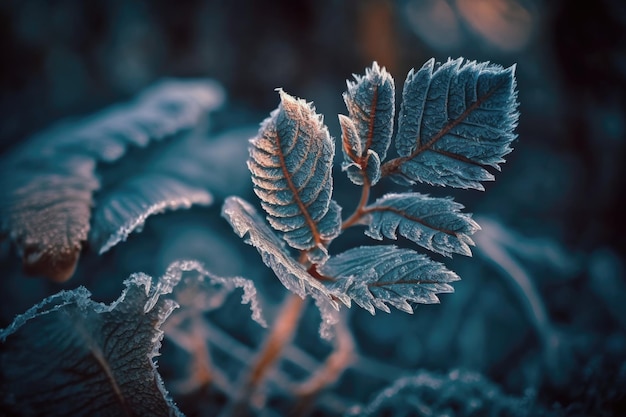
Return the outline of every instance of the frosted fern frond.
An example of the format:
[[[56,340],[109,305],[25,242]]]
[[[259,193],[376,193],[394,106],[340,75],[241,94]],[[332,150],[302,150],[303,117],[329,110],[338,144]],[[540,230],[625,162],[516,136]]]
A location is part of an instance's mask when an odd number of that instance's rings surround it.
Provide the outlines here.
[[[342,131],[342,146],[344,157],[343,169],[348,171],[348,175],[352,182],[358,185],[363,185],[365,176],[371,185],[375,184],[380,177],[380,162],[385,159],[392,135],[395,110],[395,90],[393,78],[385,69],[379,67],[375,61],[371,68],[367,68],[364,76],[354,75],[354,81],[347,81],[348,88],[343,97],[349,112],[349,118],[339,115]]]
[[[297,99],[279,90],[281,104],[262,124],[257,136],[251,140],[250,155],[248,166],[251,173],[255,192],[260,199],[270,225],[282,234],[284,239],[291,247],[307,251],[312,262],[323,263],[328,255],[323,241],[336,237],[340,231],[340,208],[331,198],[333,186],[332,177],[332,165],[334,154],[334,144],[320,115],[316,114],[314,108],[303,100]]]
[[[245,238],[245,242],[255,247],[262,257],[264,263],[271,268],[284,286],[292,292],[303,298],[308,294],[312,294],[326,298],[333,307],[338,309],[338,305],[334,298],[338,299],[345,304],[349,304],[349,297],[340,295],[336,298],[323,284],[308,273],[304,266],[296,261],[287,250],[284,243],[267,225],[262,218],[250,204],[238,197],[228,197],[225,202],[222,209],[222,215],[231,225],[239,237]]]
[[[33,137],[5,157],[1,163],[0,182],[0,231],[9,232],[23,258],[25,270],[30,274],[46,276],[62,282],[72,275],[84,241],[88,238],[94,193],[101,185],[95,171],[97,162],[113,162],[121,158],[129,146],[145,147],[151,141],[174,136],[193,127],[206,112],[219,106],[223,100],[222,90],[211,81],[171,81],[161,83],[149,89],[131,103],[116,106],[80,121],[63,123]],[[207,202],[207,194],[201,200]]]
[[[491,167],[499,170],[499,164],[505,161],[503,157],[513,149],[509,146],[516,137],[513,131],[517,124],[518,117],[514,74],[515,66],[505,69],[498,65],[464,60],[460,58],[440,64],[431,59],[418,71],[410,71],[405,82],[396,143],[396,148],[400,157],[386,163],[382,169],[384,177],[389,175],[400,184],[422,182],[435,185],[484,190],[481,182],[494,180],[495,176],[485,168]]]
[[[322,275],[335,280],[327,286],[336,294],[346,294],[360,306],[374,315],[376,308],[389,312],[388,304],[408,313],[413,313],[413,308],[409,302],[427,304],[440,302],[435,294],[454,292],[450,282],[459,280],[458,276],[440,263],[432,261],[427,257],[412,250],[383,245],[384,246],[367,246],[354,248],[332,257],[318,269]]]
[[[398,233],[402,236],[429,250],[446,256],[450,256],[455,253],[471,256],[470,246],[475,244],[469,236],[481,228],[470,216],[459,211],[464,207],[450,198],[435,198],[419,193],[405,193],[401,194],[387,194],[365,209],[368,215],[364,222],[370,227],[365,233],[374,239],[381,240],[385,237],[396,240]]]

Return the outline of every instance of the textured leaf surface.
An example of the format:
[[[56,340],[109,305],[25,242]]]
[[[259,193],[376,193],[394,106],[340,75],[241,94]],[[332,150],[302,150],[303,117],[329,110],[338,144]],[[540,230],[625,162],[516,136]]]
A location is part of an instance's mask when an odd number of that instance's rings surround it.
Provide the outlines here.
[[[257,137],[251,140],[250,156],[248,166],[251,172],[255,192],[261,200],[262,207],[267,213],[267,218],[273,228],[283,233],[283,237],[288,244],[296,249],[307,250],[314,249],[309,256],[313,262],[323,262],[328,255],[322,241],[338,236],[340,229],[340,207],[331,199],[332,191],[332,165],[334,154],[334,144],[322,119],[309,104],[280,91],[281,105],[262,123]]]
[[[0,409],[10,415],[73,416],[178,416],[182,415],[169,398],[154,363],[161,345],[163,323],[177,306],[175,299],[188,288],[204,292],[229,292],[237,288],[243,288],[242,303],[250,303],[252,318],[264,326],[253,283],[241,277],[224,278],[213,275],[196,261],[178,261],[169,266],[165,274],[155,282],[143,273],[133,274],[125,283],[125,289],[119,299],[109,305],[94,302],[85,288],[62,292],[50,297],[16,318],[9,328],[0,331]]]
[[[64,123],[34,137],[6,156],[0,165],[0,229],[10,234],[22,254],[26,271],[36,275],[43,275],[61,281],[69,278],[73,273],[83,242],[87,240],[94,192],[101,186],[95,172],[97,161],[113,162],[122,156],[129,145],[144,147],[150,142],[174,135],[195,125],[205,112],[220,105],[224,96],[216,84],[206,81],[167,81],[149,89],[134,102],[117,106],[81,121]]]
[[[250,204],[237,197],[228,197],[225,202],[221,213],[231,225],[239,237],[245,238],[245,242],[255,247],[262,257],[264,263],[273,270],[276,275],[286,288],[303,298],[310,293],[317,297],[325,297],[337,310],[338,306],[333,299],[333,294],[323,284],[308,273],[304,266],[296,261],[287,250],[284,243],[267,225],[262,218]],[[348,297],[340,294],[336,297],[346,304],[350,304]]]
[[[409,302],[426,304],[440,302],[435,294],[453,292],[453,288],[449,283],[459,280],[458,276],[443,265],[411,250],[398,248],[394,246],[367,246],[354,248],[331,258],[319,269],[320,274],[336,280],[328,286],[336,293],[345,293],[360,306],[373,314],[376,308],[389,312],[388,304],[411,314],[413,309]]]
[[[88,292],[83,288],[69,292],[63,292],[49,298],[17,318],[12,326],[0,333],[1,383],[1,407],[16,415],[79,416],[152,415],[157,416],[182,415],[169,398],[156,371],[153,359],[158,353],[162,336],[160,325],[176,306],[171,300],[158,300],[152,308],[144,312],[145,303],[154,295],[150,277],[139,274],[126,282],[126,289],[118,301],[109,306],[90,301]]]
[[[385,159],[393,131],[393,122],[395,111],[395,90],[393,78],[385,69],[379,67],[375,61],[371,68],[367,68],[364,76],[354,75],[354,81],[347,81],[348,90],[343,95],[349,114],[349,119],[344,116],[339,116],[343,134],[342,139],[344,158],[343,169],[348,171],[349,178],[357,185],[362,185],[365,176],[371,184],[375,184],[380,177],[380,161]]]
[[[366,220],[369,227],[365,234],[380,241],[384,238],[397,239],[397,234],[409,239],[423,247],[446,256],[456,253],[471,256],[471,251],[469,246],[475,244],[469,236],[481,228],[469,215],[461,213],[463,206],[449,198],[434,198],[418,193],[405,193],[401,194],[387,194],[365,209],[369,214]]]
[[[481,181],[491,181],[495,177],[485,168],[490,167],[498,169],[503,157],[511,151],[510,144],[516,136],[513,132],[518,120],[514,72],[515,66],[506,69],[494,64],[465,61],[461,58],[440,64],[431,59],[418,72],[410,71],[405,82],[396,145],[400,157],[389,162],[383,166],[383,175],[390,175],[401,183],[423,182],[436,185],[484,190]]]

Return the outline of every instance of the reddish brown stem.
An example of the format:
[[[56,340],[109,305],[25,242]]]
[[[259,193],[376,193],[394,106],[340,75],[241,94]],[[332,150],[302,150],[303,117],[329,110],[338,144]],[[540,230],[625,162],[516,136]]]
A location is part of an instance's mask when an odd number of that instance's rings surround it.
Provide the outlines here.
[[[262,382],[267,373],[272,367],[280,356],[284,348],[291,340],[305,304],[303,299],[295,294],[289,294],[280,311],[270,333],[266,339],[260,353],[249,372],[241,390],[234,402],[233,407],[225,414],[232,416],[241,416],[248,415],[248,403],[257,386]]]
[[[263,379],[268,369],[273,365],[280,355],[285,345],[291,341],[295,328],[299,320],[304,304],[304,300],[295,294],[290,294],[281,309],[277,320],[271,332],[266,340],[260,355],[256,361],[250,372],[247,385],[257,386]]]
[[[306,416],[318,396],[325,388],[334,383],[339,379],[345,369],[353,363],[355,350],[355,343],[352,335],[345,322],[345,316],[343,316],[335,326],[336,334],[334,346],[334,350],[326,360],[322,367],[305,381],[296,389],[296,394],[300,397],[292,414],[294,416]]]
[[[367,204],[369,197],[371,185],[366,175],[363,175],[364,181],[364,185],[363,183],[361,198],[357,207],[352,215],[342,223],[342,231],[354,225],[361,219],[364,214],[364,209]]]

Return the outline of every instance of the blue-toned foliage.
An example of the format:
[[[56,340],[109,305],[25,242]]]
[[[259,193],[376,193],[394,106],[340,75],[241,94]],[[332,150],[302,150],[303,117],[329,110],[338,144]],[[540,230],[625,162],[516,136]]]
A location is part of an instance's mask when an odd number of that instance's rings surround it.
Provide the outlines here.
[[[155,281],[143,273],[134,274],[124,283],[125,287],[120,297],[108,306],[91,300],[89,291],[82,287],[72,291],[63,291],[46,299],[15,319],[9,327],[0,331],[0,409],[12,415],[78,416],[121,415],[183,416],[170,398],[156,369],[155,359],[159,354],[163,334],[162,325],[178,305],[176,301],[177,293],[192,285],[194,291],[212,292],[222,290],[229,292],[237,288],[243,288],[242,303],[249,303],[255,320],[264,326],[253,282],[240,277],[224,278],[209,273],[197,261],[179,261],[172,264],[161,278]],[[197,275],[185,280],[182,275],[194,271]]]
[[[453,370],[446,375],[423,370],[414,375],[401,377],[388,387],[384,389],[365,407],[357,407],[344,417],[377,417],[381,416],[408,417],[437,417],[445,415],[451,417],[477,417],[481,416],[504,417],[528,417],[532,402],[529,397],[511,397],[502,392],[499,387],[480,374],[463,370]],[[537,410],[537,415],[545,415]]]
[[[321,116],[315,113],[315,109],[304,101],[280,91],[281,104],[261,125],[258,135],[251,140],[250,156],[248,163],[254,185],[254,191],[261,200],[262,207],[268,213],[267,218],[273,228],[283,233],[283,237],[288,244],[296,249],[307,250],[311,261],[322,262],[328,256],[323,241],[332,239],[338,235],[340,230],[340,208],[331,198],[333,186],[332,177],[332,165],[335,148]]]
[[[239,237],[245,237],[245,242],[255,247],[262,256],[263,262],[274,271],[276,275],[286,288],[303,298],[308,294],[325,297],[336,309],[338,305],[333,298],[337,298],[345,304],[349,304],[349,299],[346,295],[332,293],[319,281],[310,275],[304,266],[292,257],[286,248],[284,243],[267,225],[262,218],[250,204],[238,197],[228,197],[225,202],[222,209],[222,214],[231,225]]]
[[[127,238],[129,234],[136,230],[141,229],[149,216],[167,211],[189,208],[193,205],[208,205],[212,203],[213,197],[209,192],[202,188],[187,184],[179,179],[162,174],[141,175],[130,179],[100,200],[102,204],[96,207],[89,237],[90,242],[100,255]]]
[[[42,275],[61,281],[68,279],[73,273],[83,242],[88,239],[94,193],[101,185],[95,171],[97,162],[113,162],[121,158],[129,146],[145,147],[152,141],[174,136],[195,126],[206,112],[219,106],[223,100],[223,93],[217,84],[204,80],[177,81],[169,80],[150,88],[131,103],[117,106],[80,121],[61,124],[31,138],[4,158],[0,166],[0,230],[10,234],[23,258],[25,270],[31,274]],[[208,202],[208,193],[197,199],[199,191],[194,189],[189,201]]]
[[[376,308],[390,313],[389,304],[408,313],[413,313],[413,308],[408,302],[428,304],[440,302],[435,294],[454,292],[449,284],[460,279],[455,273],[445,268],[443,264],[431,260],[427,257],[409,249],[404,249],[391,246],[382,245],[380,246],[367,246],[354,248],[331,258],[318,269],[321,274],[335,280],[327,286],[336,293],[345,293],[360,306],[374,315]]]
[[[504,162],[503,156],[512,151],[510,144],[516,137],[513,131],[517,124],[518,117],[515,87],[514,66],[505,69],[498,65],[464,60],[460,58],[440,64],[431,59],[418,71],[410,71],[405,82],[396,143],[396,148],[400,157],[389,162],[382,167],[383,175],[390,175],[401,184],[421,182],[437,185],[483,190],[482,181],[491,181],[495,177],[485,168],[492,167],[499,170],[499,164]]]
[[[364,76],[354,75],[354,81],[347,80],[347,90],[343,95],[349,114],[350,124],[345,117],[339,116],[343,134],[342,146],[344,157],[343,169],[348,171],[349,178],[357,185],[363,185],[365,176],[370,184],[375,184],[380,177],[380,162],[385,159],[392,136],[395,111],[395,93],[394,80],[386,70],[374,62],[371,68],[367,68]]]
[[[348,177],[355,185],[363,185],[366,178],[370,185],[374,185],[380,180],[381,174],[381,162],[377,153],[371,149],[363,151],[356,127],[351,119],[343,115],[339,115],[339,121],[341,126],[344,158],[344,162],[342,165],[342,169],[347,172]]]
[[[372,238],[381,240],[385,237],[396,240],[398,234],[434,252],[449,256],[455,253],[471,256],[471,251],[469,246],[474,244],[470,236],[481,227],[469,215],[461,213],[463,206],[449,198],[435,198],[419,193],[405,193],[401,194],[387,194],[365,209],[369,216],[364,222],[370,227],[365,233]]]
[[[102,253],[124,240],[134,231],[141,230],[146,219],[153,214],[186,208],[192,205],[207,205],[213,203],[213,195],[219,198],[236,191],[237,184],[245,184],[248,177],[246,170],[236,166],[245,164],[248,139],[253,132],[249,128],[230,131],[214,137],[208,137],[204,134],[192,134],[152,151],[142,159],[140,166],[133,158],[127,158],[132,166],[124,166],[123,162],[107,168],[113,171],[104,173],[105,181],[109,177],[120,177],[110,185],[105,183],[95,197],[96,201],[89,234],[89,241],[92,248]],[[128,177],[128,171],[135,174]]]

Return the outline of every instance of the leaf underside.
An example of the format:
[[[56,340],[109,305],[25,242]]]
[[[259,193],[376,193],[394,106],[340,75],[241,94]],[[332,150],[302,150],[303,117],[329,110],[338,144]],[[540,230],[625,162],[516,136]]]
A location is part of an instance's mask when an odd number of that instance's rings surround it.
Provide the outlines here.
[[[400,157],[390,161],[382,167],[382,172],[401,184],[422,182],[434,185],[483,190],[481,182],[494,180],[494,175],[485,168],[491,167],[498,170],[504,156],[513,150],[509,145],[516,137],[513,131],[517,124],[518,117],[514,74],[515,66],[505,69],[498,65],[464,60],[460,58],[440,64],[431,59],[418,72],[410,71],[405,82],[396,143],[396,148]]]
[[[349,298],[341,294],[337,295],[329,291],[321,282],[310,275],[302,264],[298,263],[287,250],[284,243],[267,225],[262,218],[250,204],[237,197],[228,197],[225,202],[222,209],[222,215],[231,225],[239,237],[245,238],[246,243],[255,247],[262,257],[264,263],[272,269],[281,282],[287,289],[303,298],[308,294],[326,299],[334,308],[338,309],[338,305],[334,298],[334,296],[345,304],[349,304]]]
[[[413,313],[413,308],[409,302],[427,304],[440,302],[435,294],[454,292],[450,282],[459,280],[458,276],[443,265],[409,249],[403,249],[392,246],[383,245],[379,246],[367,246],[354,248],[331,258],[318,269],[321,274],[335,280],[327,286],[336,294],[345,294],[373,315],[376,308],[390,313],[389,304],[408,313]]]
[[[251,140],[250,155],[248,166],[251,173],[255,192],[260,199],[270,224],[273,228],[282,233],[285,240],[291,247],[307,251],[312,262],[322,263],[328,256],[323,241],[336,237],[340,231],[340,207],[331,199],[332,191],[332,165],[334,153],[334,145],[321,118],[309,104],[280,91],[281,104],[261,125],[258,135]]]
[[[375,61],[371,68],[367,68],[364,76],[354,75],[355,80],[347,82],[347,90],[343,96],[350,117],[339,115],[342,131],[342,147],[344,158],[343,169],[347,171],[351,181],[358,185],[363,185],[365,181],[373,185],[380,179],[380,162],[385,159],[393,132],[393,125],[395,110],[395,90],[393,78],[385,69],[379,67]]]
[[[7,232],[13,239],[22,255],[26,272],[36,275],[43,275],[58,281],[64,281],[72,275],[84,241],[88,238],[94,193],[101,186],[94,169],[99,161],[113,162],[121,158],[129,146],[145,147],[152,141],[171,137],[194,126],[207,111],[220,105],[223,100],[222,90],[210,81],[178,81],[170,80],[152,87],[131,103],[116,106],[81,121],[63,123],[33,137],[4,158],[0,178],[0,231]]]
[[[471,256],[470,246],[475,245],[470,236],[481,227],[468,215],[460,212],[463,206],[449,198],[435,198],[419,193],[403,193],[401,194],[387,194],[365,209],[368,214],[364,222],[369,228],[365,233],[374,239],[381,240],[385,237],[391,239],[397,239],[398,234],[429,250],[449,257],[454,253]]]

